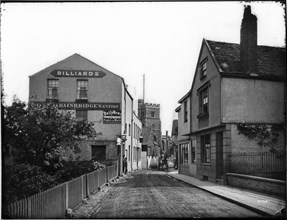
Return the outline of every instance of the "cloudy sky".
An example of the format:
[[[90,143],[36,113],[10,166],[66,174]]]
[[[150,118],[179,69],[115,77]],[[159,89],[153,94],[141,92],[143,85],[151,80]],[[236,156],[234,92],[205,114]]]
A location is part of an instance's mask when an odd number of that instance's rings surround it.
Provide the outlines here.
[[[204,38],[212,40],[234,43],[240,43],[240,26],[243,13],[244,2],[139,2],[59,3],[1,3],[1,56],[4,85],[5,99],[6,104],[10,105],[14,94],[22,100],[28,102],[29,76],[73,54],[78,53],[105,68],[124,78],[130,92],[136,101],[143,96],[143,74],[145,74],[145,102],[161,104],[162,133],[168,130],[170,134],[173,119],[177,117],[174,111],[178,105],[178,100],[190,90],[202,40]],[[279,3],[271,2],[251,2],[252,13],[258,17],[258,45],[285,47],[285,32],[284,9]]]

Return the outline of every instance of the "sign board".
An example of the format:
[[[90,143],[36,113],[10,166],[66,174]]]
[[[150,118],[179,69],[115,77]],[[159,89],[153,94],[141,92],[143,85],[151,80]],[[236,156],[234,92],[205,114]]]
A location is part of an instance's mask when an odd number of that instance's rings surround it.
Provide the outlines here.
[[[84,103],[66,102],[59,102],[55,103],[52,103],[52,106],[53,105],[60,109],[69,110],[107,110],[105,111],[113,110],[118,110],[116,111],[120,113],[120,103]],[[44,102],[30,102],[30,105],[33,105],[39,108],[43,108],[48,103]]]
[[[102,71],[88,70],[60,70],[56,69],[51,72],[52,75],[56,77],[74,77],[91,78],[101,78],[105,76],[106,74],[106,73]]]
[[[121,123],[121,112],[118,108],[118,110],[112,110],[104,111],[103,114],[103,123],[107,123],[105,124],[112,123]]]

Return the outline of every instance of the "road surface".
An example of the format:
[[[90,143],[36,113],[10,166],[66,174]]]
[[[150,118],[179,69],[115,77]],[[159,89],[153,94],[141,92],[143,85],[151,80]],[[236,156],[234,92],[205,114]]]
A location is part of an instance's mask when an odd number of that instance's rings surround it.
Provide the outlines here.
[[[227,201],[214,195],[177,180],[171,177],[167,176],[164,172],[160,171],[143,170],[129,175],[120,182],[115,184],[100,206],[95,209],[90,217],[91,218],[206,218],[233,217],[237,218],[256,217],[263,217],[256,213],[240,206]]]

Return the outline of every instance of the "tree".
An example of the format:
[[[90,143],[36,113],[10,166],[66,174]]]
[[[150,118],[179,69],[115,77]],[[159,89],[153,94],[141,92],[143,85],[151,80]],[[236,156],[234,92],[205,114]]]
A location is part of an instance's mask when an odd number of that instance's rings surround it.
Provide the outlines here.
[[[66,147],[77,151],[79,142],[84,140],[93,139],[97,135],[92,123],[84,120],[78,120],[74,118],[71,112],[65,111],[61,111],[52,103],[48,103],[42,108],[32,105],[27,106],[26,103],[15,97],[14,98],[12,105],[4,108],[4,114],[3,121],[4,125],[3,146],[6,152],[10,150],[15,162],[39,166],[40,167],[47,171],[53,171],[58,170],[61,166],[61,161],[62,157],[61,153]]]

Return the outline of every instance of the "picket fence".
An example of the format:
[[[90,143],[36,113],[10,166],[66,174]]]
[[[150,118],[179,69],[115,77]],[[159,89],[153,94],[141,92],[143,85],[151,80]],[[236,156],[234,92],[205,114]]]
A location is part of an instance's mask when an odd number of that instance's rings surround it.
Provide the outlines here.
[[[88,196],[96,191],[107,182],[117,176],[117,164],[110,166],[103,169],[89,173],[88,173],[70,181],[61,184],[57,186],[27,198],[7,205],[5,212],[6,218],[31,219],[62,218],[65,216],[67,207],[72,209],[81,204],[83,199],[88,197]]]

